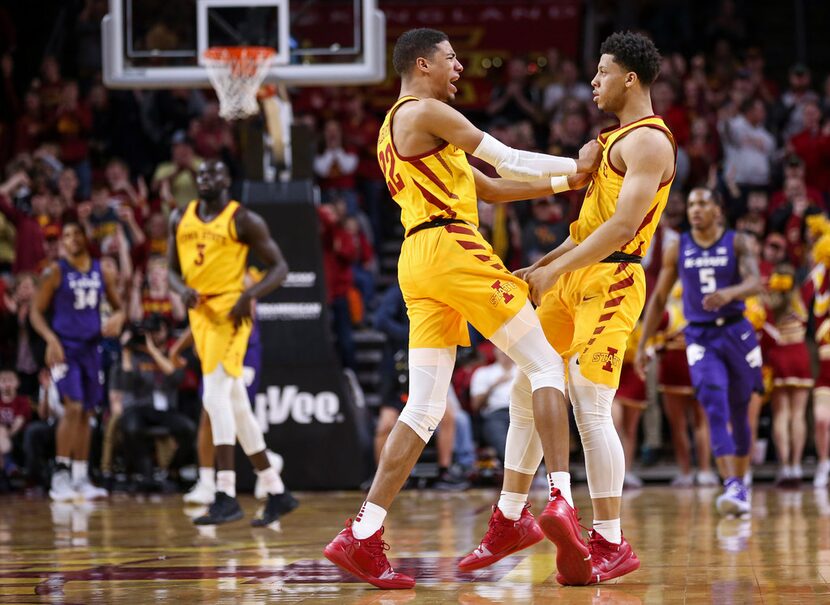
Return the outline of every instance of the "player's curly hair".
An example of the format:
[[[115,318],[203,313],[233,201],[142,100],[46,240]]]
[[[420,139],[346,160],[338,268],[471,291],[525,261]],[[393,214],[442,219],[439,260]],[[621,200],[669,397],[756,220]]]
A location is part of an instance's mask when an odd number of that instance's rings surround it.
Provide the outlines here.
[[[392,60],[395,71],[401,76],[409,73],[418,57],[430,57],[435,51],[437,45],[444,41],[448,40],[448,36],[443,32],[427,28],[418,28],[407,31],[399,37],[394,47]]]
[[[613,33],[603,42],[600,49],[601,53],[613,55],[615,61],[626,69],[635,72],[645,87],[651,85],[656,79],[660,71],[661,59],[659,52],[651,39],[642,34],[629,31]]]

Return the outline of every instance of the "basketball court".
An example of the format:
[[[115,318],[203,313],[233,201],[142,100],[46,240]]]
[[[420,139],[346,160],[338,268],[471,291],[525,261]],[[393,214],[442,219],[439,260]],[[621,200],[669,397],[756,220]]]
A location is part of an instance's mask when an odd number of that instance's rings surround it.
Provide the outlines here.
[[[193,527],[188,516],[199,510],[184,507],[180,496],[138,497],[115,496],[109,501],[80,505],[51,503],[45,500],[5,499],[0,512],[0,591],[3,603],[209,603],[246,605],[256,603],[341,603],[345,604],[456,603],[483,605],[494,603],[667,604],[829,603],[830,599],[830,505],[826,491],[790,491],[761,487],[754,489],[752,520],[722,519],[712,505],[718,489],[649,487],[624,494],[625,533],[642,560],[642,569],[615,582],[589,587],[560,587],[555,581],[555,548],[546,541],[479,572],[459,573],[456,563],[484,533],[496,490],[477,490],[451,495],[429,491],[405,491],[390,512],[385,537],[391,546],[390,559],[398,570],[417,577],[415,590],[381,591],[353,579],[322,558],[322,550],[350,511],[357,510],[364,496],[361,492],[298,493],[302,505],[273,529],[254,529],[247,525],[258,503],[244,495],[245,520],[209,529]],[[586,487],[575,491],[576,505],[590,511]],[[535,491],[530,499],[537,511],[546,494]]]

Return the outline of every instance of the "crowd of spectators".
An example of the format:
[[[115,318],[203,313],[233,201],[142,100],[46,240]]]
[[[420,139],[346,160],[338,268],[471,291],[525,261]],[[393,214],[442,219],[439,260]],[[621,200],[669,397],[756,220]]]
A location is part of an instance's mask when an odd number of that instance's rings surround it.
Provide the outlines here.
[[[812,266],[805,243],[808,216],[828,211],[830,200],[830,75],[813,73],[807,65],[795,63],[777,80],[768,73],[762,47],[718,37],[708,50],[691,54],[669,53],[664,57],[660,77],[652,88],[654,113],[664,118],[677,142],[677,171],[671,198],[682,216],[684,195],[694,187],[714,188],[725,201],[725,213],[730,225],[754,236],[763,266],[774,266],[786,261],[794,267],[797,279],[804,280]],[[512,57],[494,78],[490,99],[477,110],[465,111],[471,120],[511,147],[575,157],[582,145],[616,122],[598,110],[591,97],[592,65],[581,71],[576,61],[552,50],[541,56]],[[377,127],[383,115],[367,116],[361,109],[361,127],[353,131],[353,106],[365,107],[365,95],[357,91],[319,91],[310,95],[316,100],[307,106],[325,130],[315,168],[325,187],[324,199],[333,199],[340,221],[327,221],[324,236],[327,266],[336,267],[337,292],[351,291],[362,294],[362,313],[374,314],[375,304],[358,285],[358,271],[365,268],[365,258],[357,253],[358,244],[338,245],[334,232],[346,239],[346,221],[354,216],[377,254],[384,254],[378,243],[401,237],[389,215],[379,214],[374,199],[365,193],[368,183],[382,182],[376,166],[358,174],[359,155],[367,151],[364,134]],[[507,205],[479,204],[480,229],[511,271],[530,264],[568,238],[568,225],[578,214],[583,192],[569,192]],[[486,346],[464,358],[488,377],[478,377],[468,367],[458,369],[455,382],[461,402],[475,415],[478,440],[499,452],[503,445],[494,434],[504,434],[500,400],[501,380],[511,372]],[[345,365],[354,364],[353,337],[344,335],[339,342]],[[361,300],[360,295],[331,300],[335,315],[345,313],[336,306]],[[643,263],[655,276],[659,266],[659,250]],[[355,312],[351,326],[338,321],[337,336],[359,323]],[[491,167],[471,157],[471,162],[485,173],[495,175]],[[394,207],[385,191],[383,208]],[[671,218],[683,229],[686,218]]]
[[[218,104],[211,92],[196,90],[112,91],[101,84],[99,42],[94,33],[105,8],[99,0],[89,0],[77,20],[77,56],[44,55],[35,74],[19,69],[22,50],[0,46],[0,424],[0,489],[4,489],[7,474],[25,473],[35,483],[44,477],[55,422],[62,412],[43,367],[43,346],[29,325],[28,314],[41,268],[59,255],[60,225],[70,217],[83,224],[95,256],[117,266],[132,328],[120,339],[107,343],[109,410],[100,416],[100,468],[108,475],[120,469],[147,478],[152,453],[141,439],[149,417],[163,417],[168,429],[162,437],[178,443],[155,457],[173,467],[192,456],[198,376],[163,362],[170,341],[186,320],[182,302],[169,292],[166,279],[167,217],[196,196],[195,172],[202,159],[221,158],[240,176],[239,144],[232,127],[218,116]],[[675,195],[698,185],[717,189],[724,196],[730,223],[756,236],[763,254],[791,262],[802,277],[810,263],[803,243],[807,215],[826,212],[830,203],[830,80],[797,63],[778,81],[767,72],[762,48],[719,40],[704,52],[666,55],[652,94],[655,113],[664,117],[678,143]],[[312,168],[322,193],[319,221],[332,329],[344,367],[356,367],[354,330],[372,326],[383,295],[381,261],[401,238],[396,212],[374,154],[382,113],[369,105],[373,90],[332,88],[302,91],[303,102],[295,104],[295,119],[312,125],[318,142]],[[590,84],[592,70],[552,49],[541,56],[511,57],[494,77],[491,97],[469,117],[509,146],[570,156],[614,121],[594,106]],[[480,204],[481,230],[510,270],[528,265],[563,241],[578,211],[582,193],[574,192],[507,205]],[[453,382],[462,405],[476,418],[478,441],[502,452],[505,429],[505,387],[514,369],[485,349],[470,352]],[[153,405],[155,391],[165,392],[165,409]],[[140,452],[130,459],[119,459],[118,451]],[[492,168],[472,160],[480,169],[492,174]]]

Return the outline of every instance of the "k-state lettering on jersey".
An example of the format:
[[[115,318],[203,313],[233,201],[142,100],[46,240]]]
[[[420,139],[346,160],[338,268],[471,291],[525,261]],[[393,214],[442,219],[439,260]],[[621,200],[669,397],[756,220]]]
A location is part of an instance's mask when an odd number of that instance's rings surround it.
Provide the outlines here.
[[[103,278],[99,261],[93,259],[87,272],[80,271],[63,258],[58,261],[61,273],[61,282],[53,298],[52,328],[61,340],[82,341],[91,341],[101,338],[101,326],[100,303],[104,293]]]
[[[686,319],[691,322],[711,322],[723,317],[729,317],[743,314],[745,306],[743,301],[735,300],[715,311],[706,311],[703,306],[703,300],[705,296],[721,289],[732,286],[742,281],[737,261],[734,241],[736,234],[733,230],[725,230],[720,239],[710,247],[703,247],[696,243],[690,232],[681,234],[678,263],[678,271],[683,287],[683,308]]]

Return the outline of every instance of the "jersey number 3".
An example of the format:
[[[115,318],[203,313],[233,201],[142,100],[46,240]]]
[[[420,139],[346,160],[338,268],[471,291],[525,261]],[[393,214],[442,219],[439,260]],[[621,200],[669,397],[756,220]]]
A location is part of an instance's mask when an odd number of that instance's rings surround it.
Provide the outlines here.
[[[395,171],[395,156],[390,143],[385,148],[378,153],[378,157],[382,172],[387,179],[387,185],[391,195],[394,196],[404,188],[405,184],[400,174]]]
[[[194,261],[195,266],[200,266],[204,264],[205,256],[205,251],[206,245],[202,243],[196,244],[197,253],[197,257]]]

